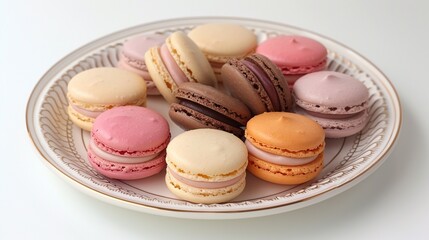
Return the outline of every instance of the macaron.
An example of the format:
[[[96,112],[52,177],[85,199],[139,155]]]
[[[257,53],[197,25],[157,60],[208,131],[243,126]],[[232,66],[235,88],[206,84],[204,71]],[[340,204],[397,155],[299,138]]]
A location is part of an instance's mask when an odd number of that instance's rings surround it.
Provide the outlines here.
[[[222,67],[221,72],[223,81],[226,88],[232,95],[242,101],[251,111],[255,115],[265,112],[280,111],[292,111],[293,102],[290,91],[282,73],[278,67],[267,58],[265,56],[258,54],[253,54],[241,59],[233,59],[229,61]]]
[[[242,58],[252,53],[254,53],[257,46],[257,37],[252,31],[240,25],[228,23],[210,23],[202,25],[196,27],[188,33],[188,35],[204,53],[209,61],[219,81],[221,79],[220,74],[222,65],[232,58]]]
[[[158,95],[160,94],[152,80],[149,73],[145,62],[144,55],[150,48],[155,46],[159,46],[163,44],[166,38],[166,36],[158,34],[153,34],[151,35],[139,35],[131,38],[124,42],[119,58],[117,67],[136,73],[142,77],[146,82],[148,95]]]
[[[245,143],[249,153],[248,171],[259,178],[272,183],[289,185],[294,184],[300,184],[312,180],[319,174],[323,167],[323,161],[325,142],[324,140],[325,136],[323,129],[314,121],[307,117],[295,113],[279,112],[268,112],[256,116],[248,121],[245,134],[246,139]]]
[[[90,142],[88,148],[88,158],[91,165],[95,170],[101,174],[110,178],[125,180],[133,180],[148,177],[156,174],[165,169],[166,164],[165,161],[166,152],[165,150],[170,140],[170,131],[168,123],[161,115],[154,111],[147,108],[134,106],[124,106],[111,109],[100,114],[95,121],[91,133]]]
[[[212,128],[227,131],[239,137],[243,137],[244,132],[243,128],[251,116],[250,110],[239,100],[228,95],[213,87],[201,84],[190,82],[180,85],[176,93],[176,98],[178,98],[179,102],[170,105],[169,116],[177,125],[186,130],[201,128]]]
[[[348,75],[342,73],[330,71],[320,71],[303,76],[296,82],[293,91],[297,107],[296,112],[310,117],[322,126],[328,138],[338,138],[350,136],[361,131],[367,123],[369,118],[368,109],[369,92],[367,87],[360,81]]]
[[[79,73],[72,78],[68,84],[68,91],[67,96],[69,103],[68,114],[72,122],[81,128],[90,132],[95,118],[103,112],[114,107],[128,105],[145,106],[146,102],[146,83],[139,75],[125,70],[111,67],[89,69]]]
[[[292,87],[297,79],[304,75],[309,73],[323,70],[326,68],[327,56],[327,50],[325,46],[313,39],[302,36],[291,35],[291,36],[282,35],[276,37],[270,38],[259,44],[256,50],[256,52],[267,57],[277,65],[285,76],[290,87]]]
[[[145,55],[145,62],[151,76],[155,84],[162,95],[169,103],[176,102],[177,100],[174,95],[179,85],[186,82],[196,82],[207,85],[216,86],[216,78],[212,69],[207,59],[195,43],[185,34],[181,32],[175,32],[169,36],[161,47],[158,46],[150,48]]]
[[[175,137],[168,146],[166,159],[167,163],[167,171],[165,179],[168,189],[175,195],[180,198],[191,202],[208,204],[226,202],[238,196],[243,190],[246,183],[247,149],[243,142],[238,138],[232,134],[222,131],[214,129],[195,129],[183,133]]]

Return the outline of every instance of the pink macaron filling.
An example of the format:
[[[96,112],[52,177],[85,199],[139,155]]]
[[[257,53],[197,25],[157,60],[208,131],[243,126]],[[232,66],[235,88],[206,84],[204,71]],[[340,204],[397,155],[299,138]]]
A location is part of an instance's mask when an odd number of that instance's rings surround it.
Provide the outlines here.
[[[141,163],[149,161],[154,159],[159,156],[161,152],[146,156],[142,157],[136,156],[125,156],[117,155],[104,151],[101,149],[97,147],[97,146],[92,139],[91,139],[89,143],[89,147],[92,151],[95,154],[99,157],[108,161],[119,163]]]
[[[254,73],[259,80],[265,90],[266,91],[275,111],[279,111],[281,107],[279,98],[274,86],[270,79],[264,71],[256,64],[249,60],[243,58],[242,63]]]
[[[70,104],[73,109],[77,112],[85,116],[90,118],[94,118],[94,119],[100,115],[103,111],[93,111],[87,110],[77,106],[78,105],[72,104]]]
[[[245,144],[250,154],[251,154],[256,157],[268,162],[279,165],[286,165],[293,166],[306,164],[314,160],[318,156],[314,156],[305,158],[294,158],[277,155],[263,151],[263,150],[259,149],[247,140],[246,139]]]
[[[320,113],[308,110],[306,110],[308,114],[309,114],[316,117],[321,118],[338,119],[344,119],[352,117],[361,113],[361,112],[349,114],[332,114]]]
[[[139,70],[147,72],[148,71],[144,60],[137,59],[133,58],[135,59],[130,58],[123,53],[122,52],[119,59],[128,65]]]
[[[185,74],[183,72],[178,65],[171,54],[166,44],[163,44],[160,49],[160,55],[163,62],[169,73],[175,82],[178,85],[182,83],[187,82],[189,81]]]
[[[117,66],[119,68],[133,72],[143,77],[143,79],[147,81],[147,80],[151,80],[150,74],[149,74],[147,69],[146,67],[142,68],[137,68],[133,66],[128,63],[127,63],[125,58],[121,58],[118,63]]]
[[[183,183],[192,187],[198,188],[213,189],[222,188],[226,187],[231,186],[237,183],[244,177],[245,177],[245,172],[236,177],[226,181],[216,182],[212,182],[196,181],[185,178],[175,172],[169,167],[167,167],[167,171],[175,178],[179,181]]]

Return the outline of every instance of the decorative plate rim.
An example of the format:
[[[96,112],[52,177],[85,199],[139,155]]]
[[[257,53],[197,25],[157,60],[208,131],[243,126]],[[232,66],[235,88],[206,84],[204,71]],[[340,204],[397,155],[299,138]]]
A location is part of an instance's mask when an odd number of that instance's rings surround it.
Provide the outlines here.
[[[232,17],[191,17],[189,18],[177,18],[151,22],[146,23],[111,33],[90,42],[82,46],[63,57],[44,73],[35,85],[27,100],[26,113],[26,126],[29,137],[33,145],[47,166],[52,170],[77,188],[98,198],[106,201],[111,200],[112,203],[140,211],[161,215],[177,217],[194,218],[242,218],[244,213],[256,213],[252,216],[262,216],[292,210],[324,200],[350,188],[379,167],[389,155],[397,142],[402,124],[402,108],[398,94],[395,88],[389,79],[377,66],[357,52],[337,41],[317,33],[282,23],[256,19]],[[347,50],[356,57],[366,62],[367,66],[372,68],[373,73],[378,74],[380,79],[379,83],[383,84],[391,96],[391,100],[394,107],[397,111],[394,117],[395,121],[392,128],[392,132],[386,143],[386,147],[380,152],[376,159],[358,174],[339,184],[331,186],[320,193],[306,197],[300,200],[278,205],[265,207],[254,209],[248,209],[233,211],[222,211],[188,210],[165,208],[157,206],[150,206],[140,203],[110,195],[80,182],[50,161],[48,156],[36,140],[40,141],[35,132],[35,127],[32,117],[35,116],[35,107],[40,100],[39,96],[42,91],[50,81],[47,76],[55,70],[64,61],[81,52],[83,49],[88,48],[88,52],[107,43],[101,42],[111,36],[119,36],[124,33],[129,32],[131,35],[133,29],[166,23],[178,22],[181,27],[189,21],[215,21],[248,21],[255,24],[267,24],[280,27],[287,28],[312,34],[316,36],[327,40]],[[186,213],[181,216],[177,216],[177,213]],[[39,89],[39,95],[35,95]]]

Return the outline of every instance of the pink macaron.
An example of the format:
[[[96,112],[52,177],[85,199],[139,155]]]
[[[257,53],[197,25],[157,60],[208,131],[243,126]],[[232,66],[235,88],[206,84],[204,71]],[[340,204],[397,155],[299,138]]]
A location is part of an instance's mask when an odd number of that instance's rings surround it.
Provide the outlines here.
[[[348,75],[342,73],[330,71],[321,71],[308,74],[298,79],[295,84],[293,90],[293,94],[297,105],[296,112],[307,116],[311,118],[321,125],[325,132],[326,137],[331,138],[338,138],[350,136],[359,132],[363,129],[369,119],[368,108],[369,92],[366,86],[360,81]]]
[[[164,43],[166,36],[157,34],[151,35],[141,35],[128,39],[124,44],[121,51],[119,61],[117,67],[136,73],[145,79],[147,86],[147,95],[158,95],[160,94],[152,80],[149,73],[145,63],[144,56],[147,50],[155,46],[159,46]]]
[[[122,107],[117,107],[104,112],[97,117],[92,128],[90,142],[88,148],[88,157],[90,163],[96,171],[110,178],[125,180],[130,180],[139,179],[151,176],[158,173],[164,169],[166,165],[165,158],[166,153],[165,150],[170,140],[171,136],[169,126],[165,118],[156,112],[147,108],[134,106],[126,106]]]
[[[326,69],[327,55],[327,49],[322,44],[315,40],[306,37],[293,35],[291,36],[283,35],[267,39],[257,47],[256,52],[266,56],[278,66],[282,71],[286,78],[290,87],[292,87],[297,79],[306,74]]]

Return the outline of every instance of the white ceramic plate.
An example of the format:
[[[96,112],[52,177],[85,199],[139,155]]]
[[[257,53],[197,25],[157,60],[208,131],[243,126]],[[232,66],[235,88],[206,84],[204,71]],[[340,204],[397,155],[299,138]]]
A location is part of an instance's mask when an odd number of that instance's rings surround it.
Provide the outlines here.
[[[385,160],[392,149],[398,136],[402,121],[401,108],[396,91],[384,74],[371,63],[356,52],[333,40],[311,32],[283,24],[249,19],[229,18],[184,18],[144,24],[103,37],[80,48],[62,59],[47,72],[36,85],[29,99],[26,114],[27,129],[31,139],[47,166],[78,188],[93,196],[110,203],[148,213],[185,218],[202,218],[211,219],[244,218],[268,215],[288,211],[309,205],[331,197],[351,187],[369,175]],[[102,176],[93,170],[87,162],[86,147],[89,135],[72,124],[66,112],[67,101],[66,94],[68,81],[77,73],[90,68],[116,65],[120,47],[126,39],[135,35],[155,33],[168,34],[175,31],[188,31],[197,25],[209,22],[227,22],[240,24],[254,30],[259,41],[281,34],[294,34],[306,36],[318,40],[329,49],[329,69],[351,75],[363,82],[370,90],[370,121],[363,131],[351,137],[335,140],[327,139],[325,155],[324,169],[318,178],[309,183],[295,186],[283,186],[265,182],[248,174],[247,185],[244,191],[239,197],[228,203],[208,205],[191,203],[179,200],[168,191],[164,183],[164,172],[146,179],[134,181],[123,181],[113,180]],[[159,97],[149,97],[147,106],[160,112],[168,119],[168,104]],[[169,120],[173,137],[183,131]]]

